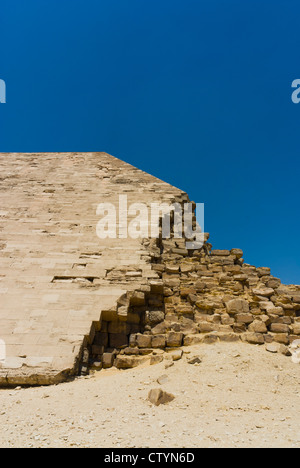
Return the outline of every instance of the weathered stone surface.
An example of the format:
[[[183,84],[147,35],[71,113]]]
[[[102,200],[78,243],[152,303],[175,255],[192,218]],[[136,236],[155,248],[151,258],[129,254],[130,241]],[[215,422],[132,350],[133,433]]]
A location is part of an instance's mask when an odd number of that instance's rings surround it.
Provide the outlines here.
[[[211,323],[203,321],[199,323],[198,326],[200,333],[207,333],[220,330],[218,325],[214,323]]]
[[[300,323],[297,323],[293,324],[291,328],[292,328],[292,333],[295,335],[300,335]]]
[[[148,319],[151,326],[154,326],[164,321],[165,317],[165,316],[164,312],[160,310],[155,310],[157,311],[150,311],[148,314]]]
[[[273,336],[274,342],[275,340],[278,344],[279,343],[286,345],[289,345],[290,341],[289,335],[286,333],[275,333]]]
[[[136,342],[138,347],[141,348],[151,348],[152,344],[152,336],[150,335],[146,335],[138,334],[136,337]]]
[[[183,351],[180,349],[174,349],[176,350],[169,351],[165,357],[165,359],[172,359],[173,361],[177,361],[181,359],[183,355]]]
[[[165,335],[156,335],[152,337],[152,347],[155,348],[165,348],[166,346],[166,339]]]
[[[212,250],[211,254],[214,256],[225,256],[225,257],[230,255],[230,251],[226,250]]]
[[[270,343],[266,345],[266,350],[271,353],[278,353],[280,350],[280,344],[278,343]]]
[[[249,328],[248,326],[249,331],[256,333],[267,333],[268,330],[266,325],[263,321],[257,320],[254,321],[254,322],[249,325]]]
[[[261,345],[265,343],[265,339],[264,339],[263,335],[257,333],[253,333],[249,332],[247,333],[245,333],[244,337],[246,341],[252,344],[257,344]]]
[[[145,357],[127,356],[122,356],[118,355],[114,362],[114,366],[119,369],[129,369],[137,367],[141,364],[147,361],[149,361],[150,357],[144,356]]]
[[[223,342],[236,342],[240,341],[240,335],[236,333],[232,333],[229,332],[225,333],[218,333],[217,336],[218,339]]]
[[[202,335],[193,334],[185,336],[184,341],[184,346],[190,346],[199,344],[203,343],[204,336]]]
[[[271,297],[274,293],[274,289],[270,288],[259,288],[261,289],[256,288],[258,289],[253,289],[253,294],[258,295],[256,296]]]
[[[274,333],[289,333],[290,329],[288,325],[283,324],[279,323],[272,323],[271,326],[271,331]]]
[[[170,347],[179,347],[182,345],[183,339],[183,333],[173,332],[171,332],[167,334],[167,346]]]
[[[242,258],[243,256],[243,251],[240,249],[232,249],[230,253],[232,253],[230,254],[238,258]]]
[[[228,301],[226,304],[226,308],[229,314],[233,315],[237,314],[248,313],[249,311],[249,304],[246,300],[242,299],[235,299]]]
[[[102,357],[102,364],[104,369],[106,369],[112,367],[114,361],[115,355],[112,353],[104,353]]]
[[[141,306],[145,304],[145,295],[144,293],[139,291],[135,291],[130,298],[130,304],[133,306]]]
[[[254,318],[252,314],[248,313],[240,313],[242,314],[238,314],[235,316],[237,323],[251,324],[254,320]]]

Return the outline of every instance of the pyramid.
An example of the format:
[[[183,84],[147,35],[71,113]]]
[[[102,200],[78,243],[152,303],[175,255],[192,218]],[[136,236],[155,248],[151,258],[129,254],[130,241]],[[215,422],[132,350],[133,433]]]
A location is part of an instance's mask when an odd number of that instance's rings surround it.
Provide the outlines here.
[[[187,250],[185,238],[133,237],[99,238],[99,204],[109,204],[120,208],[120,196],[131,204],[178,204],[182,206],[190,201],[186,193],[105,153],[52,153],[33,154],[1,153],[0,158],[1,175],[0,242],[0,386],[56,384],[113,365],[120,369],[134,367],[148,360],[154,365],[166,356],[179,360],[184,346],[196,343],[208,344],[217,341],[244,341],[271,347],[276,352],[289,353],[289,348],[300,336],[300,286],[283,286],[280,280],[272,276],[269,268],[257,268],[244,262],[241,249],[213,251],[206,235],[203,247]],[[120,230],[120,218],[116,218]]]

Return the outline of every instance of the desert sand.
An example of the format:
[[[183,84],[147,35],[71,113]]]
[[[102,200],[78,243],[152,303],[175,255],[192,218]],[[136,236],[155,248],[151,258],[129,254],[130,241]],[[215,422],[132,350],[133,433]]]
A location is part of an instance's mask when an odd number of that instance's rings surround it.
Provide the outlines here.
[[[89,376],[55,386],[45,387],[6,389],[0,390],[0,420],[1,424],[0,447],[68,447],[138,448],[143,447],[160,448],[231,447],[300,447],[300,397],[299,388],[300,381],[299,366],[292,363],[291,359],[282,355],[268,353],[264,348],[243,343],[220,343],[209,346],[200,345],[184,349],[184,357],[166,370],[166,361],[154,366],[147,365],[126,371],[113,369],[101,371]],[[172,402],[166,405],[154,406],[147,400],[149,390],[160,387],[176,396]],[[197,355],[202,362],[194,365],[187,362]],[[166,376],[161,385],[156,381],[162,376]]]

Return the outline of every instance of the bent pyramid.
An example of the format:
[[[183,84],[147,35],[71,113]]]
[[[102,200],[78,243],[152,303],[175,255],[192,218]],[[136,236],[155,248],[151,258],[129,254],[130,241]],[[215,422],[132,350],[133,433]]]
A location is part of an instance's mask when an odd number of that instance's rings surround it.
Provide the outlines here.
[[[91,370],[114,365],[120,368],[132,367],[147,359],[154,363],[164,358],[162,353],[156,353],[157,348],[169,352],[194,343],[209,343],[219,340],[240,340],[260,344],[273,344],[275,350],[288,353],[288,346],[300,336],[300,286],[282,286],[279,279],[272,277],[268,268],[258,268],[244,263],[241,250],[213,251],[208,243],[198,250],[186,250],[184,239],[148,239],[136,238],[98,239],[96,228],[98,222],[97,207],[100,203],[111,203],[118,207],[120,195],[127,196],[129,205],[133,203],[178,203],[182,205],[190,200],[185,193],[105,153],[15,154],[0,154],[1,175],[0,238],[0,385],[44,385],[58,383]]]

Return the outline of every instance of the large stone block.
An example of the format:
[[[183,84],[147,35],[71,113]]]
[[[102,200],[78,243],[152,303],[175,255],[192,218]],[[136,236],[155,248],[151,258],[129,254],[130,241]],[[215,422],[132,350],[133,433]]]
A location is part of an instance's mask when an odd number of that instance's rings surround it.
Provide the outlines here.
[[[136,335],[136,342],[138,347],[141,348],[151,348],[152,344],[152,336],[150,335],[145,335],[140,334]]]
[[[254,321],[254,322],[250,324],[248,328],[249,330],[250,331],[256,333],[267,333],[268,330],[266,325],[263,321],[257,320]]]
[[[102,357],[102,364],[104,369],[111,368],[113,365],[114,360],[115,356],[113,353],[104,353]]]
[[[167,346],[170,347],[179,347],[182,345],[183,341],[183,333],[177,332],[171,332],[167,334]]]
[[[236,314],[235,318],[237,322],[238,323],[251,324],[254,320],[253,314],[247,313]]]
[[[288,325],[279,323],[272,323],[270,328],[271,332],[276,333],[289,333],[290,331],[290,327]]]
[[[155,348],[161,348],[161,349],[165,348],[166,344],[166,337],[163,335],[156,335],[152,336],[152,347]]]
[[[250,310],[248,301],[247,301],[243,299],[234,299],[227,302],[226,303],[226,307],[227,311],[230,315],[241,314],[245,314],[249,313],[249,309]]]
[[[245,333],[243,337],[248,343],[261,345],[265,343],[265,340],[263,335],[258,333],[254,333],[248,332],[249,333]]]

